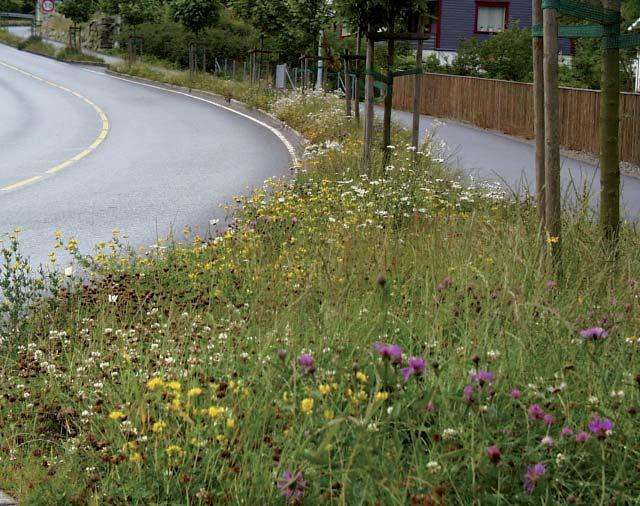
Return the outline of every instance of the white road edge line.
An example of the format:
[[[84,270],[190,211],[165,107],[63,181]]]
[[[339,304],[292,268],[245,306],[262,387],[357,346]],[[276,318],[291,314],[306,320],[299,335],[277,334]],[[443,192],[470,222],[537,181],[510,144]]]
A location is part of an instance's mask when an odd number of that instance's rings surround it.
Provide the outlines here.
[[[294,166],[298,166],[299,162],[294,146],[289,141],[281,132],[274,127],[249,115],[209,100],[187,93],[145,83],[141,83],[136,81],[95,71],[88,69],[82,69],[88,72],[138,85],[147,87],[167,92],[185,96],[196,100],[201,101],[243,117],[271,131],[285,146],[290,156]]]

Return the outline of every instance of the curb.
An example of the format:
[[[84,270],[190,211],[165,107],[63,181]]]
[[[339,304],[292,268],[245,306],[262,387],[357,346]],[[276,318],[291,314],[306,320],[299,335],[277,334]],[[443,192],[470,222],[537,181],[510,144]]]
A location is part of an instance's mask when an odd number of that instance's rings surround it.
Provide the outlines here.
[[[213,100],[221,105],[229,107],[267,122],[284,133],[288,133],[298,155],[302,154],[304,145],[308,142],[301,133],[296,130],[270,113],[261,109],[253,108],[237,100],[233,99],[228,100],[224,97],[213,92],[198,89],[194,89],[141,77],[133,76],[129,74],[108,69],[104,72],[108,75],[126,78],[144,84],[150,84],[171,90],[175,90]]]

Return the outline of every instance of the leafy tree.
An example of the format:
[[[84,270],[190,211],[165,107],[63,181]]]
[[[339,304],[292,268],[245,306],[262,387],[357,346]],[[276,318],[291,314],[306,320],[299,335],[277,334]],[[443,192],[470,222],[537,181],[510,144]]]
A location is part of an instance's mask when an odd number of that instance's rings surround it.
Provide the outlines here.
[[[21,12],[23,3],[21,0],[0,0],[0,12]]]
[[[134,27],[146,22],[152,21],[158,17],[158,13],[162,10],[162,0],[102,0],[101,7],[106,13],[121,16],[122,22],[126,25]]]
[[[371,31],[375,32],[383,29],[389,32],[395,32],[397,28],[408,20],[410,15],[418,11],[428,13],[428,2],[424,0],[335,0],[335,7],[338,13],[349,23],[351,27],[362,32]],[[388,146],[391,144],[391,123],[392,97],[391,93],[387,93],[385,99],[382,146],[385,151],[385,162],[390,153]],[[389,40],[388,47],[386,68],[387,74],[391,73],[394,67],[395,59],[395,41]],[[365,159],[366,160],[369,146],[365,146]]]
[[[57,9],[59,13],[72,20],[75,26],[89,21],[95,10],[96,5],[93,0],[65,0],[64,2],[60,3]]]
[[[174,19],[182,24],[197,37],[205,29],[215,24],[219,20],[221,4],[219,0],[172,0],[171,7]]]
[[[241,17],[249,21],[256,27],[257,31],[265,36],[266,49],[271,50],[280,62],[296,63],[301,53],[308,52],[315,52],[318,42],[319,31],[328,24],[332,12],[330,0],[228,0],[227,4]],[[325,39],[324,43],[329,44]]]

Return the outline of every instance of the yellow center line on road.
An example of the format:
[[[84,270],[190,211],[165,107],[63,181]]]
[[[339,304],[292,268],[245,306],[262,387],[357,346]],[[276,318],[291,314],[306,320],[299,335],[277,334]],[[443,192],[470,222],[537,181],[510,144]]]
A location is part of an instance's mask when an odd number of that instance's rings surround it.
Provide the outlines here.
[[[34,79],[45,83],[60,90],[71,94],[81,99],[97,113],[102,123],[101,131],[97,138],[87,147],[70,159],[60,163],[51,168],[46,170],[46,174],[54,174],[64,169],[81,160],[87,156],[99,146],[106,138],[110,130],[110,124],[107,116],[101,108],[92,101],[77,92],[56,83],[49,81],[31,73],[4,62],[0,61],[0,66],[2,66],[20,73]],[[41,180],[45,175],[37,175],[0,188],[1,192],[9,192]]]

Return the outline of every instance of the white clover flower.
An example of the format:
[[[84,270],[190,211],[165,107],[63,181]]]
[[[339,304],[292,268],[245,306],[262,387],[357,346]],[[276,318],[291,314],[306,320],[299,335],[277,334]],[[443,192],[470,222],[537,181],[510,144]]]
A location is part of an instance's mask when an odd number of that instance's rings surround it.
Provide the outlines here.
[[[426,465],[427,470],[432,474],[435,474],[441,471],[441,466],[438,462],[434,461],[429,461]]]

